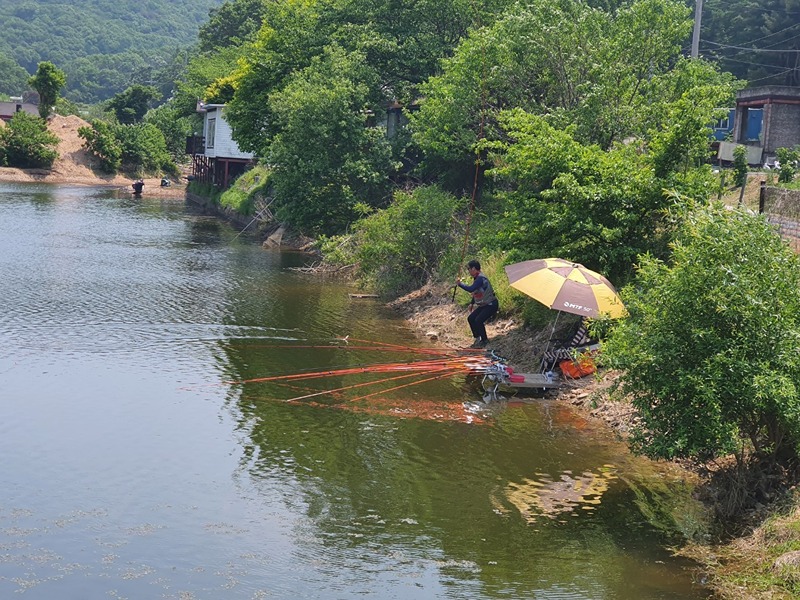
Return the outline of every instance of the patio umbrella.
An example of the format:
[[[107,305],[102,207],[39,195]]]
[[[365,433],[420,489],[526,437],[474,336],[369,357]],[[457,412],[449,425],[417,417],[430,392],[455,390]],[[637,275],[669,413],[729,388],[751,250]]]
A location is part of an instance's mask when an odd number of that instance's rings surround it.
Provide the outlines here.
[[[618,319],[627,313],[612,284],[603,276],[577,263],[558,258],[548,258],[525,261],[506,266],[505,270],[511,286],[558,312],[542,357],[541,370],[545,370],[547,353],[550,348],[558,320],[558,316],[562,311],[586,317],[596,317],[602,313]]]
[[[558,258],[549,258],[526,261],[506,266],[505,270],[511,286],[553,309],[587,317],[596,317],[603,313],[615,319],[626,315],[625,308],[614,287],[605,277],[577,263]]]

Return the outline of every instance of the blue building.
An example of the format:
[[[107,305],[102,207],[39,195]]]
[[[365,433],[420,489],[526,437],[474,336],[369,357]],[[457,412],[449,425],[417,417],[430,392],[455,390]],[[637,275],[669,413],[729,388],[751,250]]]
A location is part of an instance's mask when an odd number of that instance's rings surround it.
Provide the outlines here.
[[[763,119],[763,108],[750,108],[745,114],[742,122],[744,135],[740,135],[738,140],[735,140],[740,143],[754,142],[758,142],[761,138]],[[736,115],[736,108],[728,109],[728,114],[727,118],[721,119],[714,124],[713,129],[713,137],[717,142],[724,141],[735,141],[733,135]]]

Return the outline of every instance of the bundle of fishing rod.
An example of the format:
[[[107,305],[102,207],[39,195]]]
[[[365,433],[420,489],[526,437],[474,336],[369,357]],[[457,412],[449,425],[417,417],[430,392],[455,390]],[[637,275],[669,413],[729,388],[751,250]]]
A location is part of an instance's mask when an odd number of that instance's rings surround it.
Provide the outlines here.
[[[279,374],[237,381],[228,381],[227,384],[246,384],[273,383],[301,392],[283,401],[289,402],[305,402],[323,396],[329,396],[353,403],[425,383],[460,375],[480,378],[485,400],[496,398],[499,387],[510,380],[512,370],[503,358],[490,351],[470,349],[415,348],[392,344],[371,342],[341,338],[342,343],[335,348],[350,351],[368,351],[371,355],[376,352],[404,352],[424,356],[405,361],[377,363],[287,374]],[[344,385],[325,385],[326,380],[364,375],[357,382]],[[324,346],[302,346],[292,345],[291,348],[324,348]]]

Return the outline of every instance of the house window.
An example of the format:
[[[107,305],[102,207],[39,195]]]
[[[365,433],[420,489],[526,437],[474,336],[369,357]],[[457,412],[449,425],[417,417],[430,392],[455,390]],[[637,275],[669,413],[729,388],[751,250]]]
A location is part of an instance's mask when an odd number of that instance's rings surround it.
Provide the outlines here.
[[[209,118],[208,121],[207,131],[206,138],[206,148],[214,148],[215,136],[215,132],[216,118]]]

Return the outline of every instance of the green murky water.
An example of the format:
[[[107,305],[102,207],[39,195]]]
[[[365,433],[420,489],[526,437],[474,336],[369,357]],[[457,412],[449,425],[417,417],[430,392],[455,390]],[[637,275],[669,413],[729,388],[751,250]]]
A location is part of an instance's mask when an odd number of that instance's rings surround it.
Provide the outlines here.
[[[692,565],[671,557],[668,546],[702,529],[702,517],[682,482],[627,454],[609,431],[580,419],[569,408],[550,401],[499,404],[478,414],[463,407],[480,396],[475,384],[458,375],[377,393],[357,374],[312,381],[225,383],[305,371],[321,371],[419,358],[412,352],[387,351],[382,343],[419,348],[423,343],[377,301],[350,299],[345,284],[290,270],[308,261],[303,255],[265,251],[236,231],[177,202],[146,198],[138,202],[101,189],[0,183],[0,598],[111,598],[240,599],[273,598],[399,598],[686,599],[707,597],[693,581]],[[326,388],[347,392],[308,396]]]

